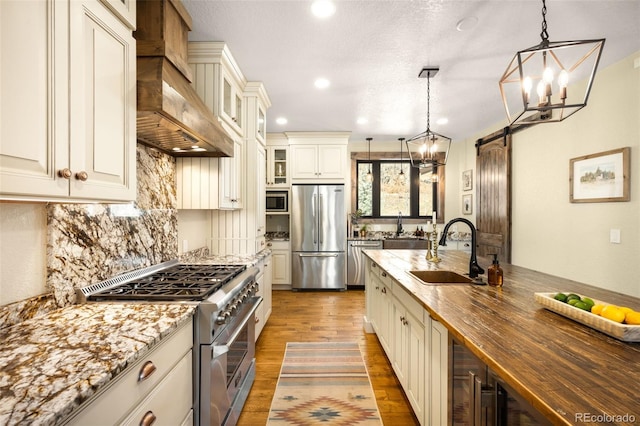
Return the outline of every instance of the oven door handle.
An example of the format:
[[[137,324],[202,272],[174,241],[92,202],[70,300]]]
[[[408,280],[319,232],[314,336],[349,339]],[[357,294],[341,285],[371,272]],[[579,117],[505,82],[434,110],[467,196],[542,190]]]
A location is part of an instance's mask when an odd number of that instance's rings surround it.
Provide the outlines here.
[[[262,297],[256,297],[253,305],[250,310],[246,315],[242,322],[237,328],[224,345],[212,345],[212,356],[214,359],[228,352],[230,347],[235,341],[242,331],[257,309],[259,304],[262,302]]]

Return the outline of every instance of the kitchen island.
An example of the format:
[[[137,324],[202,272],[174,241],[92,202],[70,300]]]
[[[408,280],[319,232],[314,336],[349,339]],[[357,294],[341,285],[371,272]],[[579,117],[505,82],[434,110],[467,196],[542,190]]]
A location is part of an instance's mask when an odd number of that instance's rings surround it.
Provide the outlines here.
[[[606,416],[619,416],[616,424],[638,424],[640,420],[640,406],[638,399],[640,344],[623,342],[543,308],[534,299],[534,292],[573,292],[640,311],[640,299],[569,280],[506,264],[502,266],[504,270],[504,286],[500,288],[462,284],[426,285],[408,274],[408,270],[448,270],[463,274],[469,271],[469,253],[450,251],[438,253],[442,261],[438,264],[425,260],[425,250],[371,250],[364,253],[421,305],[433,319],[445,326],[450,336],[462,344],[491,369],[535,409],[553,424],[579,424],[590,418],[590,424],[608,424]],[[486,269],[492,263],[486,258],[480,258],[478,263]]]
[[[100,392],[132,364],[139,360],[185,324],[190,323],[196,307],[188,304],[121,304],[95,303],[62,308],[0,330],[0,425],[25,424],[52,425],[62,423],[84,403]],[[187,334],[190,340],[192,333],[190,327]]]

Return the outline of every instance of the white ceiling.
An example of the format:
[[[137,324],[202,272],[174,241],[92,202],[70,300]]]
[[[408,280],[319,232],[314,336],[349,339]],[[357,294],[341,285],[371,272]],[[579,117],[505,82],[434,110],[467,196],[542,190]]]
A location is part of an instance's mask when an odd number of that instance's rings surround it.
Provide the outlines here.
[[[267,131],[352,131],[351,141],[360,141],[372,136],[376,141],[410,137],[426,130],[427,80],[417,77],[423,66],[440,66],[440,71],[431,81],[431,129],[459,141],[498,123],[507,124],[499,90],[498,81],[516,51],[536,45],[540,42],[542,1],[536,0],[372,0],[366,1],[336,0],[336,14],[322,21],[311,14],[311,1],[293,0],[182,0],[193,19],[193,29],[189,36],[190,41],[225,41],[248,81],[263,81],[273,105],[268,111]],[[551,41],[606,38],[599,70],[640,49],[640,0],[547,0],[548,35]],[[462,19],[478,20],[476,26],[461,32],[455,28]],[[331,80],[330,88],[317,90],[312,83],[320,76]],[[279,126],[274,120],[286,116],[288,124]],[[436,119],[448,117],[448,125],[437,125]],[[367,117],[368,124],[356,124],[358,117]]]

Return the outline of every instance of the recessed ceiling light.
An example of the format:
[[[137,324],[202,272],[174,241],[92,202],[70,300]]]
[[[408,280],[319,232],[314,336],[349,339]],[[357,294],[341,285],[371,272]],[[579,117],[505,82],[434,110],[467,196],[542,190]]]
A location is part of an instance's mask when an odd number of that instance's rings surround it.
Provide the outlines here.
[[[436,121],[436,123],[439,125],[444,125],[448,123],[448,118],[441,118]]]
[[[464,18],[457,23],[456,26],[457,31],[464,32],[462,31],[467,31],[474,28],[477,24],[478,22],[478,18],[474,16],[470,16],[472,17],[468,17]]]
[[[330,85],[330,83],[328,79],[324,78],[319,78],[315,80],[314,84],[316,88],[321,89],[325,89],[329,87]]]
[[[364,117],[359,117],[357,120],[357,124],[363,125],[361,124],[366,124],[368,123],[368,119]]]
[[[276,119],[276,123],[280,125],[283,125],[288,123],[288,121],[287,119],[283,117],[280,117]]]
[[[336,10],[335,4],[331,1],[327,0],[317,0],[312,3],[311,10],[314,16],[321,18],[326,18],[333,15]]]

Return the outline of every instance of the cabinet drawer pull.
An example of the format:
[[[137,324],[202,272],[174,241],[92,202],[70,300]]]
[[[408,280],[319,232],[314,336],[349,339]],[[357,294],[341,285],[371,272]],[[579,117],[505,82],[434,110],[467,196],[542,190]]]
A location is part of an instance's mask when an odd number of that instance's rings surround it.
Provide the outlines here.
[[[261,321],[260,320],[256,315],[255,319],[255,323],[257,324]]]
[[[85,181],[88,179],[88,175],[86,171],[82,171],[75,174],[76,179],[80,180],[81,181]]]
[[[387,276],[386,272],[382,272],[381,274],[383,277],[387,277]]]
[[[139,424],[141,426],[151,426],[154,422],[155,424],[156,417],[152,411],[147,411],[142,418]]]
[[[388,293],[387,292],[386,287],[383,287],[381,292],[384,294]]]
[[[72,175],[71,169],[65,168],[58,171],[58,176],[63,178],[66,179],[70,179]]]
[[[153,374],[156,370],[157,369],[155,365],[154,365],[152,361],[146,361],[141,368],[138,377],[138,382],[142,382],[143,381]]]

